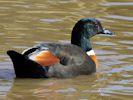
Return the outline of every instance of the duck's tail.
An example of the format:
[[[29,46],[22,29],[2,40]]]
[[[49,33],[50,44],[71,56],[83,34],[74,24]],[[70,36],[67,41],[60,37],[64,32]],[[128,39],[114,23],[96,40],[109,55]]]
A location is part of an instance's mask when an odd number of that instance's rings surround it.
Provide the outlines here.
[[[37,63],[27,58],[27,56],[21,54],[13,50],[8,50],[7,53],[10,57],[13,63],[15,71],[16,77],[21,78],[47,78],[47,69],[44,67],[43,67]]]

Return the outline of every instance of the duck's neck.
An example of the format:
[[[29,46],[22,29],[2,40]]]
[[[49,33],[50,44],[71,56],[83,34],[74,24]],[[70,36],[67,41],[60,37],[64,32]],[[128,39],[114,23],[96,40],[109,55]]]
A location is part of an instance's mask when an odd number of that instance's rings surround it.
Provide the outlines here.
[[[92,48],[91,43],[89,37],[88,39],[86,35],[82,33],[81,35],[81,33],[77,34],[79,33],[75,34],[77,33],[72,33],[71,41],[71,45],[72,44],[79,46],[86,52],[92,50]]]
[[[85,36],[81,36],[80,42],[80,46],[83,50],[87,52],[88,51],[92,50],[92,48],[91,44],[90,39],[86,38]]]

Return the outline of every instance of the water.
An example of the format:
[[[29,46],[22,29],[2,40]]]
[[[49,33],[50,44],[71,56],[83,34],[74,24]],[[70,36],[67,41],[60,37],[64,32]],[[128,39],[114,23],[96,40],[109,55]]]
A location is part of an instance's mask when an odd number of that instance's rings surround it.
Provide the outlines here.
[[[119,0],[118,2],[115,0],[52,0],[0,0],[0,100],[38,100],[69,100],[128,100],[132,100],[133,94],[133,32],[133,0]],[[96,52],[97,56],[100,66],[100,72],[96,75],[84,76],[80,76],[75,78],[65,79],[14,79],[15,77],[13,67],[11,61],[7,55],[6,56],[6,51],[10,49],[14,49],[20,52],[29,47],[36,44],[44,41],[61,42],[66,42],[70,41],[71,34],[70,34],[73,26],[77,20],[86,17],[95,17],[99,19],[106,28],[108,28],[116,33],[115,36],[96,36],[92,39],[93,47]]]

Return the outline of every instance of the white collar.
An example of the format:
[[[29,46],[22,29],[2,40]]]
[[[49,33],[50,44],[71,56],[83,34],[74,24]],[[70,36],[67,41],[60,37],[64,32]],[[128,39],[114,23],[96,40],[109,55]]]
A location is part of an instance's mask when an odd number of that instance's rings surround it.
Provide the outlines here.
[[[87,51],[86,53],[89,57],[91,55],[95,55],[95,54],[94,50],[89,50],[91,51]]]

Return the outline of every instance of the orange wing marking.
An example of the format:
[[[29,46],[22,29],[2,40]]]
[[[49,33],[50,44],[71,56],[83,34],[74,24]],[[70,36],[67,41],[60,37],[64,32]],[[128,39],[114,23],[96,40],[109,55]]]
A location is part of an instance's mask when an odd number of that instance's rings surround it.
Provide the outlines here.
[[[59,63],[60,61],[52,52],[48,51],[43,51],[39,52],[39,53],[32,57],[30,58],[35,61],[41,65],[46,67],[47,66],[53,65]]]

